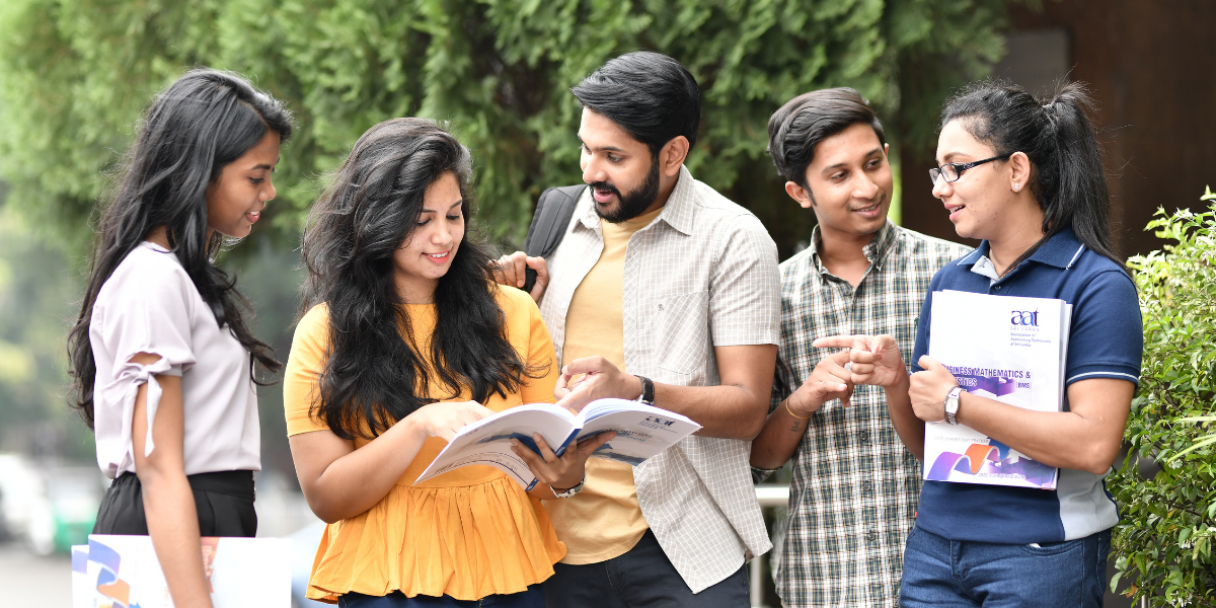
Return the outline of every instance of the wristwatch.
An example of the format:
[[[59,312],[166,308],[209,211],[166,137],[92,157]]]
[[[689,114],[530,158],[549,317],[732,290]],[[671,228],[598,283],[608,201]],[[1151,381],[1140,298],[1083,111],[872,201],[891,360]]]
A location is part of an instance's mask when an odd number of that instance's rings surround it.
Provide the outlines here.
[[[958,425],[956,417],[959,407],[959,396],[963,389],[959,386],[955,386],[950,390],[945,399],[944,404],[945,420],[951,425]]]
[[[642,392],[636,401],[649,405],[654,405],[655,393],[655,387],[653,381],[646,377],[634,375],[642,382]]]
[[[556,491],[551,485],[550,488],[556,499],[563,499],[572,497],[582,491],[585,485],[586,478],[585,474],[583,480],[576,485],[564,491],[560,492]]]

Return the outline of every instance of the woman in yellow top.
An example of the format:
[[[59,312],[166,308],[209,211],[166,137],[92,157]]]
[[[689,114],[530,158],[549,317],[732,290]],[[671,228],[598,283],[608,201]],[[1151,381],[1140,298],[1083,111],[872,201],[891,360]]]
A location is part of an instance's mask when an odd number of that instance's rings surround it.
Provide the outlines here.
[[[565,551],[538,499],[561,495],[580,485],[586,459],[611,433],[556,457],[539,441],[545,458],[530,460],[539,482],[530,497],[506,474],[485,465],[466,466],[414,486],[414,481],[462,426],[506,408],[530,402],[552,402],[557,374],[553,345],[532,299],[519,290],[497,287],[489,274],[489,257],[464,237],[469,209],[467,185],[471,162],[468,151],[434,122],[406,117],[377,124],[360,138],[328,190],[314,205],[303,241],[303,257],[310,273],[304,287],[303,314],[296,331],[286,372],[285,407],[291,448],[301,486],[312,510],[328,524],[315,559],[307,597],[346,606],[544,606],[540,586]]]

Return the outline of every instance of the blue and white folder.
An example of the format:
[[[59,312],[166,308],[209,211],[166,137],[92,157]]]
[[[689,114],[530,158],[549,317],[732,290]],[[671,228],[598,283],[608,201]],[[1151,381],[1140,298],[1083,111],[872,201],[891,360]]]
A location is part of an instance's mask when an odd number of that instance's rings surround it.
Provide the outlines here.
[[[932,294],[929,356],[948,367],[964,390],[1017,407],[1046,412],[1061,412],[1064,394],[1064,377],[1072,306],[1062,300],[988,295],[953,291],[939,291]],[[950,425],[944,422],[926,424],[924,463],[924,480],[1048,489],[1056,488],[1058,469],[1039,463],[1010,447],[964,425]]]

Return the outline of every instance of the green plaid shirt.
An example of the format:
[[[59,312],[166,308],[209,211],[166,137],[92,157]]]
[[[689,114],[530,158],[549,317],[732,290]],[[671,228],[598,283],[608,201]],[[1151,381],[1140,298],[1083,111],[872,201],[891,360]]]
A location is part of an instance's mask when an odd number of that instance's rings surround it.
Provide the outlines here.
[[[921,468],[912,454],[905,449],[890,422],[882,388],[858,386],[848,409],[837,400],[828,402],[811,417],[806,433],[793,458],[787,532],[776,571],[778,591],[787,607],[897,607],[904,542],[913,525],[921,483]],[[823,267],[814,245],[782,263],[781,340],[770,412],[808,377],[827,350],[810,346],[817,337],[854,334],[892,334],[907,357],[912,351],[921,307],[933,275],[944,265],[970,251],[968,247],[903,229],[888,222],[864,251],[871,265],[856,289]],[[817,227],[811,239],[816,246],[821,240]]]

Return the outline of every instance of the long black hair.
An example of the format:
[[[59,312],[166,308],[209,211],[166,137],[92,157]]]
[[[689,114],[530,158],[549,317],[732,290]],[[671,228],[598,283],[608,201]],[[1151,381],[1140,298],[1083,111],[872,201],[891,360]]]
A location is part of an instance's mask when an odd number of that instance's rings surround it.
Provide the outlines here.
[[[1026,154],[1033,166],[1029,186],[1044,213],[1042,229],[1044,237],[1008,267],[1013,268],[1028,257],[1043,243],[1070,226],[1081,244],[1126,268],[1114,250],[1109,221],[1110,201],[1099,143],[1088,115],[1093,109],[1093,103],[1084,85],[1077,83],[1061,83],[1054,94],[1039,99],[1017,86],[991,81],[971,85],[949,101],[943,110],[941,126],[955,119],[976,139],[992,147],[999,156],[1021,151]]]
[[[270,347],[254,337],[242,316],[250,304],[235,290],[235,281],[214,264],[225,237],[216,231],[209,238],[206,193],[208,186],[217,180],[225,166],[241,157],[273,129],[285,143],[292,133],[292,117],[282,104],[233,73],[199,68],[185,74],[156,97],[125,160],[125,168],[111,203],[103,210],[87,288],[78,317],[68,337],[70,372],[74,378],[72,402],[92,428],[96,366],[89,334],[93,307],[101,288],[124,258],[156,228],[164,226],[172,250],[220,325],[227,328],[251,355],[251,377],[257,383],[254,362],[275,373],[281,366]]]
[[[376,436],[423,405],[436,402],[433,388],[453,398],[467,388],[473,400],[483,402],[495,393],[504,396],[535,376],[506,338],[504,313],[493,298],[497,288],[490,270],[490,258],[470,236],[469,176],[472,162],[468,150],[437,123],[419,118],[398,118],[375,125],[358,140],[330,186],[313,205],[303,238],[302,259],[309,272],[302,290],[300,314],[323,302],[329,309],[330,352],[319,382],[319,395],[311,413],[341,438]],[[416,229],[427,188],[445,174],[453,174],[459,182],[466,232],[447,273],[439,280],[434,297],[437,318],[428,353],[422,353],[412,333],[409,313],[395,288],[393,255]]]

